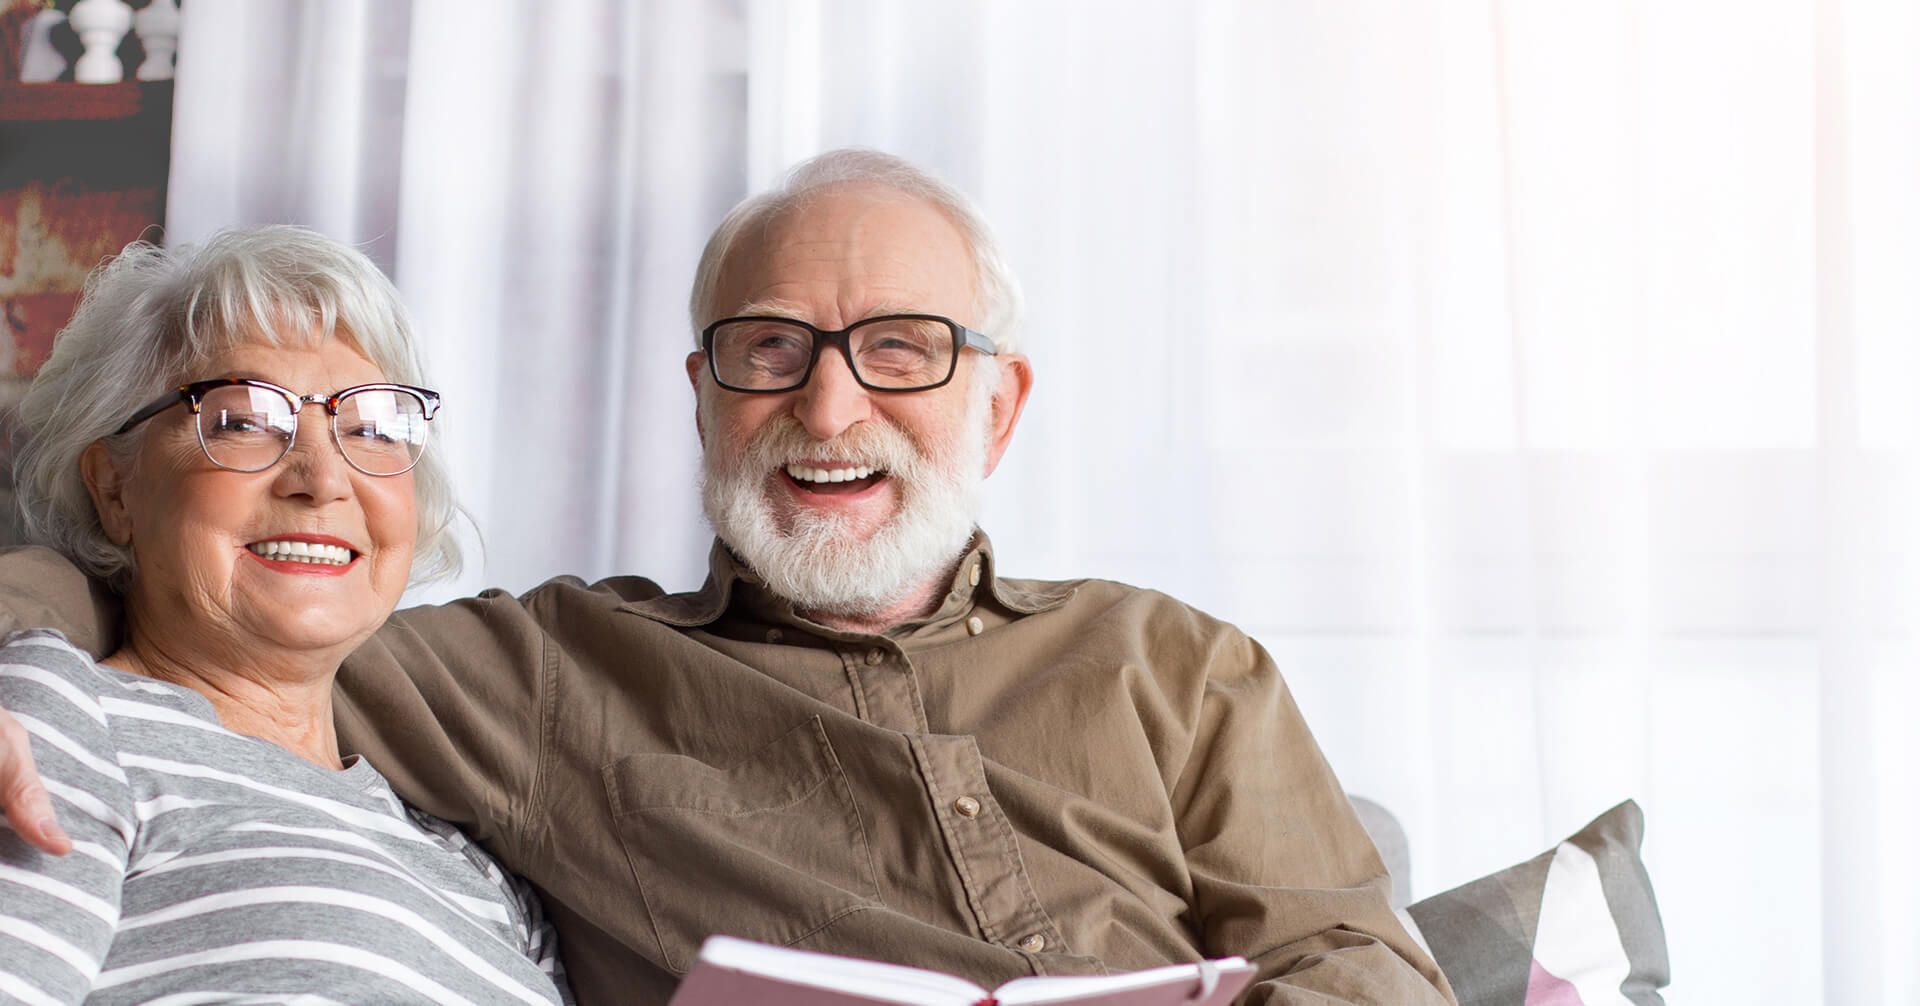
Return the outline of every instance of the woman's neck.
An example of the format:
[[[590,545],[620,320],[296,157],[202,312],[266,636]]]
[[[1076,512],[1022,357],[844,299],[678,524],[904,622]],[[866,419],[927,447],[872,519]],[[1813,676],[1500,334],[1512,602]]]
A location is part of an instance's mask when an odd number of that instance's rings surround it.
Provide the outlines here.
[[[190,688],[209,700],[226,729],[271,742],[322,768],[337,770],[343,768],[333,721],[331,697],[337,662],[305,656],[232,652],[155,638],[130,611],[124,645],[102,661],[118,669]]]

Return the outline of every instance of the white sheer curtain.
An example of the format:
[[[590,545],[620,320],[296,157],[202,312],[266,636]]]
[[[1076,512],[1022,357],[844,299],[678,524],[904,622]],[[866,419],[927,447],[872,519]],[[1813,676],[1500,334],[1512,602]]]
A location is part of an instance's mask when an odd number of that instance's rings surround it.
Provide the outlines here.
[[[193,241],[220,227],[278,222],[302,223],[361,245],[395,278],[416,316],[434,377],[448,400],[441,433],[486,548],[460,580],[422,592],[423,599],[447,598],[495,585],[523,588],[562,570],[593,578],[641,568],[669,584],[695,583],[704,566],[691,397],[680,361],[689,347],[684,295],[707,230],[744,188],[744,66],[726,42],[743,31],[737,14],[698,3],[230,2],[196,0],[182,25],[183,56],[194,68],[178,76],[168,235],[170,241]]]
[[[449,410],[446,440],[488,548],[467,578],[424,595],[639,570],[677,588],[696,584],[707,535],[698,517],[683,295],[704,233],[735,198],[820,148],[858,143],[903,153],[969,190],[995,222],[1027,287],[1038,388],[1012,455],[992,481],[986,525],[1017,572],[1108,576],[1162,588],[1243,625],[1276,653],[1346,784],[1395,808],[1413,835],[1416,897],[1525,858],[1627,795],[1648,810],[1647,855],[1669,928],[1677,1002],[1920,1003],[1920,745],[1915,742],[1920,412],[1909,389],[1920,368],[1920,15],[1910,3],[1702,0],[1679,3],[915,3],[880,0],[493,4],[192,0],[182,36],[169,237],[188,241],[218,226],[288,220],[366,244],[416,309]]]

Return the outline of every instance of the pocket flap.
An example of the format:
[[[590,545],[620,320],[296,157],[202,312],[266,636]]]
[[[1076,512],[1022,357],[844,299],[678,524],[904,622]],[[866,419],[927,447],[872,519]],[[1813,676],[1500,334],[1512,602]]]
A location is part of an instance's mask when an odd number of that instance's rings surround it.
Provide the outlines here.
[[[804,800],[833,775],[837,764],[820,717],[814,716],[773,741],[727,765],[713,765],[687,755],[668,753],[638,753],[625,756],[605,766],[604,777],[614,815],[621,816],[645,809],[667,808],[731,815],[777,810]]]

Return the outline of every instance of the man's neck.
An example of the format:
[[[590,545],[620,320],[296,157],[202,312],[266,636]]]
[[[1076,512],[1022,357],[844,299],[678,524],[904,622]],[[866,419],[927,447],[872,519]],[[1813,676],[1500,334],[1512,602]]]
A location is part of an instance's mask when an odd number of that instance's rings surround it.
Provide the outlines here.
[[[932,615],[939,607],[959,563],[957,558],[954,563],[915,587],[900,599],[873,613],[857,615],[804,611],[799,612],[802,616],[827,627],[845,632],[879,635],[899,625]]]

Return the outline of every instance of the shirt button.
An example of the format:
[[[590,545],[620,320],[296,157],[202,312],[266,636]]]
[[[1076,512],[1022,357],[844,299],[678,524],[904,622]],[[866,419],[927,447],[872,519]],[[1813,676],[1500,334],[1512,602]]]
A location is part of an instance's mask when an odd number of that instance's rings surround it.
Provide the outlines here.
[[[1035,933],[1026,936],[1019,940],[1017,945],[1019,949],[1027,953],[1038,953],[1046,947],[1046,941],[1043,935]]]
[[[969,570],[969,582],[971,586],[978,587],[981,577],[981,563],[978,560]]]
[[[957,799],[953,805],[953,809],[962,816],[968,818],[974,818],[980,813],[982,806],[978,800],[969,796],[964,796]]]
[[[778,643],[782,641],[784,637],[783,632],[777,628],[767,630],[765,638],[768,643]]]
[[[966,627],[969,634],[973,636],[978,636],[984,632],[984,622],[977,616],[970,616],[966,622]]]
[[[876,666],[883,662],[885,658],[884,652],[878,649],[870,650],[866,655],[866,664]]]

